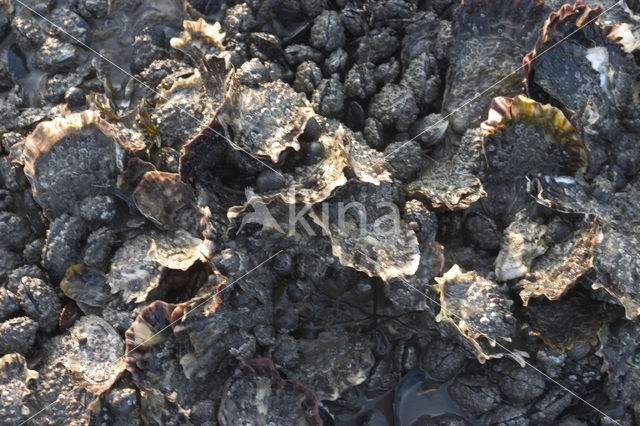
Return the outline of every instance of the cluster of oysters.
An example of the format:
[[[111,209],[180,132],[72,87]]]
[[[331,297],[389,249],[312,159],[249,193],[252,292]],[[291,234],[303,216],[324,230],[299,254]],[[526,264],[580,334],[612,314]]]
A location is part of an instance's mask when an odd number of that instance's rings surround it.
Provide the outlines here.
[[[62,108],[58,117],[42,122],[10,148],[10,157],[23,171],[49,228],[41,262],[49,280],[58,285],[69,303],[61,312],[61,334],[48,342],[39,380],[19,353],[0,358],[0,369],[12,378],[0,386],[16,397],[12,404],[32,404],[27,385],[49,376],[70,382],[55,389],[36,385],[37,407],[54,408],[44,415],[51,423],[85,411],[82,401],[91,399],[86,417],[91,424],[118,424],[134,417],[144,424],[236,424],[241,417],[259,424],[322,424],[320,401],[335,401],[354,386],[367,382],[381,364],[371,317],[421,315],[446,323],[441,334],[459,333],[461,345],[480,361],[509,356],[524,366],[531,354],[526,343],[537,336],[560,354],[579,342],[600,342],[598,354],[611,381],[640,374],[624,341],[639,327],[640,305],[640,180],[640,44],[629,24],[605,25],[597,20],[603,8],[591,8],[579,0],[553,11],[540,0],[463,0],[453,14],[453,35],[440,121],[424,131],[437,139],[423,143],[401,139],[383,152],[370,146],[363,133],[319,113],[310,101],[265,65],[238,65],[231,36],[203,18],[183,21],[183,32],[169,43],[185,57],[196,58],[194,67],[158,64],[170,69],[152,88],[150,76],[129,92],[130,101],[94,94],[87,109]],[[250,41],[262,55],[278,55],[267,32]],[[11,414],[20,421],[29,410]]]

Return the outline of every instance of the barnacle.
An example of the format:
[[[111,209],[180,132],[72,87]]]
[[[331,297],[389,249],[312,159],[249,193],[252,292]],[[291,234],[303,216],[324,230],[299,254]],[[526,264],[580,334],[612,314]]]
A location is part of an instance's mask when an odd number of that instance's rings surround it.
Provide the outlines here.
[[[440,311],[436,318],[437,321],[446,321],[454,325],[461,335],[469,341],[477,353],[478,361],[482,363],[491,358],[499,358],[508,355],[524,366],[524,356],[529,356],[521,351],[507,349],[516,333],[516,321],[511,312],[512,301],[508,296],[505,288],[473,271],[463,272],[458,265],[454,265],[447,273],[440,277],[436,277],[436,289],[440,295]]]
[[[111,194],[115,185],[117,169],[122,168],[122,155],[125,144],[118,136],[112,126],[102,119],[92,109],[83,112],[70,114],[50,121],[40,123],[25,140],[21,159],[24,164],[24,171],[31,184],[34,197],[49,218],[53,219],[64,213],[73,213],[81,199],[93,196]]]

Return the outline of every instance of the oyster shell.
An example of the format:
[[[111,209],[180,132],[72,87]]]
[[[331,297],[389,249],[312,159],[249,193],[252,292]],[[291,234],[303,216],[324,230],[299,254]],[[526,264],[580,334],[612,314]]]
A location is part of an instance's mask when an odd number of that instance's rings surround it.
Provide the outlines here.
[[[119,139],[112,126],[100,118],[96,111],[89,110],[79,113],[74,113],[38,124],[34,131],[25,139],[22,156],[25,174],[30,181],[34,197],[48,218],[52,220],[64,213],[73,214],[82,199],[99,195],[110,195],[115,187],[117,170],[122,167],[123,142]]]
[[[26,421],[31,413],[30,409],[25,405],[25,399],[30,393],[28,386],[30,380],[37,379],[39,375],[36,371],[28,369],[26,361],[22,355],[15,353],[5,355],[0,358],[0,393],[2,396],[2,403],[0,406],[0,418],[8,424],[19,424]]]
[[[491,98],[498,93],[513,96],[520,93],[521,80],[519,75],[511,72],[521,67],[520,60],[534,45],[537,27],[544,19],[547,12],[542,0],[463,0],[454,17],[453,30],[455,38],[450,65],[447,75],[442,110],[443,115],[450,115],[449,120],[454,131],[460,134],[480,124]],[[476,98],[479,91],[491,90]]]
[[[198,222],[199,213],[196,209],[196,201],[191,186],[181,181],[179,174],[155,171],[145,173],[133,193],[132,197],[136,206],[141,213],[163,230],[181,228]]]
[[[477,354],[478,361],[482,363],[491,358],[499,358],[508,355],[524,366],[524,357],[529,355],[517,350],[510,350],[504,345],[510,345],[516,333],[516,321],[511,312],[512,301],[506,293],[506,288],[499,285],[493,281],[479,275],[475,271],[463,272],[458,265],[454,265],[447,273],[440,277],[436,277],[436,289],[440,295],[440,311],[436,318],[437,322],[446,321],[454,325],[461,335],[471,343]]]
[[[572,348],[576,342],[588,342],[594,345],[598,342],[598,332],[614,317],[608,310],[604,303],[594,301],[585,296],[578,293],[574,293],[554,302],[546,301],[532,301],[528,306],[526,311],[527,321],[534,334],[539,336],[547,345],[552,347],[561,353]]]
[[[575,129],[560,110],[550,105],[544,105],[519,94],[516,98],[498,97],[493,99],[487,119],[481,125],[484,135],[484,147],[487,170],[485,179],[492,182],[501,182],[534,173],[542,173],[548,175],[560,175],[581,176],[585,171],[588,164],[589,153],[579,138]]]
[[[536,202],[561,211],[579,213],[596,217],[603,234],[596,239],[601,243],[595,246],[593,257],[593,265],[600,277],[593,285],[594,289],[602,288],[615,298],[625,309],[627,318],[632,319],[640,315],[640,285],[635,277],[640,273],[640,230],[637,225],[637,215],[640,210],[640,191],[635,187],[630,185],[622,192],[614,193],[609,201],[601,202],[594,195],[595,188],[564,178],[542,177],[530,182],[529,189],[536,197]]]
[[[211,25],[202,17],[195,21],[183,20],[183,27],[184,30],[180,37],[173,37],[170,41],[170,45],[174,48],[182,51],[188,55],[193,55],[193,58],[202,58],[207,54],[217,54],[224,50],[223,42],[226,34],[222,32],[220,22],[215,22]]]
[[[337,190],[333,197],[324,203],[320,209],[316,208],[311,216],[315,222],[327,232],[331,238],[333,254],[345,265],[352,267],[371,276],[378,276],[386,281],[392,278],[401,277],[408,278],[416,272],[420,259],[420,254],[416,235],[400,216],[399,209],[395,203],[399,200],[399,187],[388,183],[381,183],[377,186],[372,184],[352,180]]]
[[[87,267],[81,264],[70,266],[60,284],[60,287],[66,296],[76,301],[84,311],[92,307],[102,308],[107,304],[110,291],[105,274],[98,270],[93,268]]]
[[[177,231],[157,232],[151,231],[137,236],[126,241],[113,255],[111,264],[107,277],[107,282],[111,289],[111,293],[121,292],[123,300],[127,303],[132,302],[139,303],[145,301],[149,293],[158,286],[165,268],[186,270],[196,262],[205,258],[206,249],[201,240],[195,238],[185,231]]]
[[[465,209],[475,202],[487,195],[479,178],[482,161],[482,138],[480,129],[469,129],[462,137],[456,150],[451,156],[431,165],[418,179],[408,184],[405,190],[410,195],[427,197],[434,208],[444,206],[452,210]]]
[[[516,214],[513,222],[504,230],[502,244],[496,260],[495,274],[498,281],[506,281],[524,276],[529,270],[534,259],[546,252],[547,248],[544,238],[546,231],[546,227],[528,218],[525,210],[521,210]]]
[[[233,375],[225,385],[218,415],[218,420],[221,425],[236,424],[237,419],[258,424],[295,424],[318,425],[323,424],[318,411],[318,396],[312,389],[298,382],[281,378],[272,361],[267,358],[242,360]]]
[[[240,147],[257,156],[264,156],[270,158],[273,163],[277,163],[281,152],[290,147],[297,151],[300,147],[297,137],[303,133],[307,121],[315,115],[313,109],[303,94],[298,94],[287,84],[279,80],[260,84],[256,87],[249,87],[242,84],[235,78],[231,78],[224,102],[216,114],[217,118],[227,134],[231,131],[234,142]]]
[[[578,231],[568,240],[553,246],[546,256],[541,257],[535,266],[535,270],[518,282],[517,287],[521,289],[519,293],[524,306],[528,305],[530,298],[544,296],[551,301],[557,300],[587,271],[593,267],[593,260],[595,247],[602,239],[602,231],[595,221],[583,229]]]
[[[125,366],[122,356],[124,352],[124,343],[118,332],[102,318],[93,315],[89,315],[80,318],[69,331],[69,346],[62,362],[71,374],[72,381],[92,393],[99,394],[110,388],[124,370]]]

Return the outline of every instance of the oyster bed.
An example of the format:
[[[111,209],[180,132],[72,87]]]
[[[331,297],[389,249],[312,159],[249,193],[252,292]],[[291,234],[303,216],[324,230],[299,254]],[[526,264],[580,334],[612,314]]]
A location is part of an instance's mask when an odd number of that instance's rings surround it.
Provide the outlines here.
[[[0,424],[181,425],[387,425],[640,425],[640,2],[597,0],[568,4],[555,0],[159,0],[0,0]]]

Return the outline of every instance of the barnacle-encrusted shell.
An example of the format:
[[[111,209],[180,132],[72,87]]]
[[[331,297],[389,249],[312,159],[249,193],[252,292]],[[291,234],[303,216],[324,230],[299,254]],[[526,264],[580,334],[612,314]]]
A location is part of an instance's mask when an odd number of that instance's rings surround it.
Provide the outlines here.
[[[371,276],[378,276],[386,281],[392,278],[401,277],[408,278],[416,272],[420,259],[418,242],[414,232],[400,216],[399,209],[394,203],[399,200],[399,188],[393,184],[383,183],[377,185],[361,182],[354,179],[336,191],[333,197],[313,213],[312,219],[330,235],[333,253],[344,265],[352,267]]]
[[[525,210],[521,210],[515,216],[514,220],[504,231],[500,251],[496,259],[495,273],[498,281],[506,281],[524,276],[528,272],[532,262],[535,258],[543,254],[547,249],[544,237],[546,231],[546,227],[528,218]]]
[[[581,175],[585,171],[588,164],[588,152],[579,138],[575,129],[560,110],[550,105],[544,105],[519,94],[516,98],[498,97],[492,101],[487,120],[481,124],[485,139],[484,146],[489,179],[501,181],[535,172],[553,175]]]
[[[315,113],[304,95],[297,93],[287,84],[279,80],[261,84],[256,87],[249,87],[242,84],[236,78],[232,78],[223,103],[217,114],[217,118],[222,125],[231,132],[234,143],[254,155],[268,157],[276,164],[281,152],[290,147],[297,151],[301,148],[297,138],[304,130],[306,123]]]
[[[445,159],[433,164],[416,180],[408,184],[405,190],[410,194],[423,196],[430,200],[433,207],[444,206],[452,210],[465,209],[475,202],[487,195],[478,176],[482,166],[482,138],[480,129],[469,129],[462,137],[456,150],[449,159]]]
[[[293,380],[282,380],[272,361],[266,358],[259,359],[248,359],[241,361],[239,367],[225,385],[218,415],[218,420],[222,426],[236,424],[238,419],[257,424],[293,424],[322,425],[318,410],[318,397],[313,389]]]
[[[538,335],[548,345],[561,352],[570,349],[576,342],[588,342],[595,345],[598,339],[597,332],[613,317],[602,302],[596,302],[580,294],[571,294],[557,301],[551,302],[546,300],[532,301],[526,309],[527,321],[534,334]]]
[[[89,315],[80,318],[70,330],[70,344],[62,362],[66,368],[70,371],[72,379],[76,384],[95,394],[99,394],[110,388],[124,370],[125,366],[122,357],[124,350],[124,343],[118,332],[108,323],[98,316]]]
[[[605,203],[601,203],[592,194],[594,189],[569,179],[545,177],[531,182],[528,188],[537,196],[536,200],[542,204],[562,211],[586,214],[596,217],[602,230],[602,235],[597,237],[597,241],[602,241],[594,248],[593,266],[599,274],[599,278],[593,285],[594,289],[602,288],[618,300],[625,309],[627,318],[632,319],[640,315],[640,284],[636,278],[640,272],[640,231],[637,226],[637,216],[640,211],[640,191],[631,185],[624,191],[613,194],[612,199]]]
[[[26,420],[31,413],[28,407],[24,405],[24,398],[31,393],[28,388],[28,381],[38,378],[38,373],[27,368],[26,361],[22,355],[15,353],[5,355],[0,358],[0,394],[2,401],[0,405],[0,418],[7,424],[20,424]]]
[[[170,45],[174,48],[183,51],[188,54],[193,54],[197,57],[203,57],[208,53],[218,53],[224,49],[223,43],[225,35],[221,30],[221,26],[219,22],[215,22],[210,25],[204,18],[200,18],[196,21],[191,21],[187,20],[183,21],[183,26],[184,30],[181,37],[175,37],[170,40]]]
[[[117,136],[112,126],[100,118],[96,112],[88,110],[83,112],[71,114],[38,124],[34,131],[25,139],[23,151],[24,171],[31,184],[34,197],[43,209],[48,218],[53,219],[64,213],[73,213],[82,199],[93,196],[111,194],[115,186],[117,169],[121,167],[122,142]]]
[[[159,227],[163,229],[176,229],[186,220],[193,222],[198,220],[194,193],[189,185],[181,181],[178,173],[151,171],[144,174],[140,182],[133,193],[132,197],[138,209],[143,215],[151,220]]]
[[[601,26],[597,20],[604,10],[600,7],[591,8],[579,0],[573,5],[565,4],[556,12],[551,13],[541,29],[534,49],[524,57],[523,64],[526,77],[525,83],[528,95],[537,100],[548,102],[553,101],[566,111],[571,121],[580,122],[588,134],[597,135],[615,143],[621,131],[619,119],[625,115],[638,92],[637,83],[638,68],[632,56],[623,51],[635,45],[627,36],[626,27],[616,26]],[[585,136],[585,143],[591,139]]]
[[[453,28],[455,39],[443,102],[442,111],[444,115],[451,114],[450,120],[453,130],[461,135],[466,129],[475,127],[480,123],[491,98],[498,93],[511,96],[520,93],[521,77],[513,71],[520,67],[520,58],[533,47],[537,28],[544,18],[546,11],[542,0],[464,0],[455,12]],[[478,97],[481,92],[487,89],[492,89]]]
[[[586,271],[593,267],[594,248],[602,239],[602,231],[595,221],[585,229],[575,233],[573,237],[566,241],[554,245],[548,253],[540,258],[536,265],[535,270],[518,283],[518,287],[521,288],[520,293],[524,306],[527,306],[530,298],[543,296],[552,301],[559,299]]]
[[[449,271],[442,276],[435,278],[437,283],[436,288],[440,295],[440,311],[436,318],[439,322],[445,320],[453,324],[458,330],[473,346],[477,353],[478,361],[482,363],[491,358],[500,358],[506,355],[510,356],[524,366],[524,357],[528,354],[515,350],[508,350],[504,347],[510,344],[516,332],[516,322],[511,312],[513,301],[509,299],[505,288],[473,271],[463,272],[458,265],[454,265]]]

